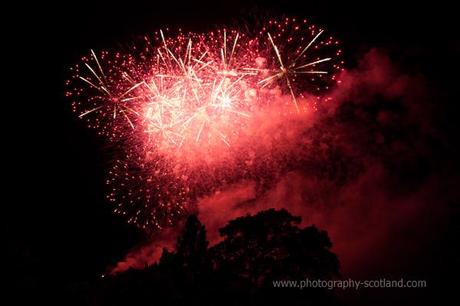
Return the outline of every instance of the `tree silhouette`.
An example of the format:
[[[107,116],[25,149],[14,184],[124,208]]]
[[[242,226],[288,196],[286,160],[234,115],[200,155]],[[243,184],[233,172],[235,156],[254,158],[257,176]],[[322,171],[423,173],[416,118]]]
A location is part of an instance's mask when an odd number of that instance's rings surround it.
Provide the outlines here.
[[[201,224],[196,215],[191,215],[187,219],[183,233],[178,238],[176,249],[176,256],[178,256],[184,265],[194,269],[199,269],[206,265],[208,260],[207,252],[208,242],[206,239],[206,234],[205,227]]]
[[[98,305],[152,305],[164,300],[171,305],[283,305],[287,303],[294,305],[329,305],[334,304],[334,297],[331,291],[314,289],[302,290],[295,288],[273,288],[273,280],[302,280],[306,278],[332,278],[338,274],[339,266],[336,256],[329,251],[331,244],[326,233],[311,226],[303,229],[299,227],[301,219],[292,215],[285,210],[270,210],[260,212],[253,216],[245,216],[233,220],[219,230],[224,240],[209,249],[205,229],[195,215],[190,215],[185,224],[182,233],[178,238],[175,252],[164,250],[159,263],[140,271],[131,270],[105,281],[98,293]]]
[[[326,233],[318,230],[313,225],[302,230],[297,226],[302,218],[293,216],[285,210],[278,211],[270,209],[251,216],[240,217],[231,221],[224,227],[220,229],[220,234],[225,237],[223,241],[211,249],[212,257],[218,269],[222,269],[248,279],[256,286],[271,284],[272,280],[286,279],[329,278],[338,275],[339,269],[338,259],[329,250],[331,243]]]

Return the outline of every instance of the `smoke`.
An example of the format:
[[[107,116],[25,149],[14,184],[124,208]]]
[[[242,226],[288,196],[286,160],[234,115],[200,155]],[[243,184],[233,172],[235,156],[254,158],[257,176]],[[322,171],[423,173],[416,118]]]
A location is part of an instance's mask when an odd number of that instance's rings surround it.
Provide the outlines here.
[[[174,250],[177,235],[181,226],[177,226],[179,227],[166,229],[159,233],[154,237],[151,238],[148,242],[134,249],[126,255],[125,259],[119,262],[113,267],[109,267],[109,274],[115,274],[126,271],[131,268],[139,270],[151,265],[159,260],[164,248],[170,251]]]
[[[359,177],[339,186],[327,179],[319,179],[300,172],[292,172],[287,174],[267,193],[254,201],[254,191],[250,185],[233,186],[218,194],[202,199],[200,206],[200,218],[207,228],[211,244],[220,241],[216,230],[228,221],[238,216],[255,213],[260,210],[272,208],[289,210],[292,214],[302,216],[302,226],[313,224],[327,231],[334,245],[333,250],[340,257],[343,275],[364,276],[367,270],[375,273],[391,271],[398,268],[398,263],[402,261],[410,261],[422,248],[430,243],[437,233],[431,230],[440,228],[447,213],[444,203],[450,197],[446,193],[442,199],[438,196],[446,191],[438,177],[430,177],[414,191],[403,195],[393,191],[388,182],[392,175],[379,164],[367,168]]]
[[[321,103],[317,112],[283,121],[275,120],[278,112],[274,108],[271,115],[264,114],[265,120],[251,131],[261,135],[260,146],[271,152],[270,162],[265,163],[265,174],[271,181],[251,176],[223,185],[217,190],[199,199],[196,212],[206,227],[209,241],[213,244],[219,241],[218,229],[234,218],[269,208],[284,208],[301,218],[304,226],[314,224],[328,232],[341,263],[343,275],[362,275],[372,270],[374,274],[397,270],[435,237],[447,213],[446,203],[455,196],[449,187],[449,177],[439,157],[443,143],[436,128],[436,116],[433,105],[437,100],[422,77],[401,72],[384,52],[372,50],[363,56],[357,67],[341,74],[340,85]],[[172,248],[179,228],[174,231],[163,232],[148,244],[132,252],[112,272],[120,272],[130,267],[141,268],[157,261],[163,247]],[[248,157],[247,163],[254,162]]]

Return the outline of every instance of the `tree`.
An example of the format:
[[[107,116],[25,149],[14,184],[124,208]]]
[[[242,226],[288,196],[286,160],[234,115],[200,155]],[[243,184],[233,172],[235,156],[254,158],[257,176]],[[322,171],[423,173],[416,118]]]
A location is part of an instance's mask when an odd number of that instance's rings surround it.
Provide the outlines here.
[[[208,258],[207,252],[208,242],[206,239],[206,232],[205,227],[201,224],[196,215],[190,215],[187,220],[183,231],[181,236],[178,237],[176,249],[176,254],[180,259],[184,265],[194,269],[199,269],[204,267],[202,266],[207,264]]]
[[[302,218],[293,216],[285,210],[268,209],[253,216],[244,216],[231,221],[219,231],[224,238],[223,241],[212,248],[211,252],[214,264],[218,268],[248,279],[256,286],[270,285],[273,279],[303,279],[307,277],[316,278],[330,278],[338,274],[339,266],[337,257],[330,251],[331,243],[325,231],[319,231],[314,225],[303,229],[297,227]]]
[[[219,230],[224,240],[213,247],[208,248],[205,228],[194,214],[186,220],[182,234],[178,237],[175,252],[164,251],[159,263],[143,270],[131,270],[113,278],[105,280],[98,304],[103,305],[152,305],[159,301],[167,301],[168,305],[306,305],[331,305],[335,302],[333,292],[326,290],[300,290],[296,288],[274,288],[272,281],[285,279],[294,280],[301,280],[306,277],[317,278],[330,278],[338,273],[338,262],[336,256],[329,251],[331,244],[326,233],[318,230],[312,226],[303,229],[299,227],[301,219],[292,215],[285,210],[269,210],[260,212],[253,216],[245,216],[233,220]]]

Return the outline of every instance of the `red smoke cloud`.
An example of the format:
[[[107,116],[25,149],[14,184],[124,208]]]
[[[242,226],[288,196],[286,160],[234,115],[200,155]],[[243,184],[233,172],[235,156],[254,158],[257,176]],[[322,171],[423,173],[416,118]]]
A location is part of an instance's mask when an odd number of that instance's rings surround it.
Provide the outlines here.
[[[269,208],[285,208],[293,214],[302,217],[303,226],[314,224],[328,232],[341,263],[343,274],[356,276],[390,271],[405,263],[437,234],[432,229],[440,229],[445,216],[447,199],[452,197],[446,184],[447,177],[441,185],[442,167],[431,160],[436,151],[432,144],[438,142],[431,104],[437,100],[429,92],[423,78],[402,73],[385,54],[377,50],[372,50],[364,56],[356,68],[345,72],[341,77],[341,85],[331,93],[331,98],[322,103],[317,112],[281,122],[285,132],[276,132],[280,125],[279,120],[266,120],[255,132],[265,136],[259,140],[261,145],[282,153],[268,167],[273,168],[273,181],[261,189],[258,179],[245,179],[222,187],[217,191],[200,199],[197,205],[197,212],[201,221],[205,224],[211,245],[219,241],[218,229],[234,218]],[[130,267],[141,268],[157,261],[163,247],[173,248],[179,228],[158,234],[148,245],[140,247],[127,256],[112,272],[120,272]],[[277,166],[287,156],[293,160],[300,160],[289,165]]]
[[[432,229],[441,227],[447,208],[442,206],[444,199],[438,197],[444,190],[437,177],[428,179],[416,191],[402,195],[393,193],[388,183],[390,175],[380,164],[368,168],[357,178],[339,187],[329,180],[313,178],[297,172],[286,174],[275,187],[254,202],[255,195],[252,184],[233,186],[227,190],[203,199],[200,204],[200,217],[208,230],[210,242],[214,243],[218,241],[217,230],[221,225],[238,216],[255,213],[260,210],[269,208],[288,209],[291,213],[302,217],[302,226],[313,224],[327,230],[334,245],[333,250],[340,257],[343,275],[364,276],[370,271],[373,273],[388,272],[398,268],[397,264],[401,261],[410,261],[412,257],[435,237],[427,236]]]

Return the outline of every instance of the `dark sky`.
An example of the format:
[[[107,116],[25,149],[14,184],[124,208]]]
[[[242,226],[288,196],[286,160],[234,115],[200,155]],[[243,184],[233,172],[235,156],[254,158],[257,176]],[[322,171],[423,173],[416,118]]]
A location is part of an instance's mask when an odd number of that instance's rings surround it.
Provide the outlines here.
[[[14,158],[19,160],[10,179],[14,183],[13,196],[1,202],[12,209],[12,213],[5,216],[8,241],[8,254],[14,258],[15,277],[12,282],[20,292],[30,291],[32,295],[46,297],[50,291],[62,293],[69,284],[81,283],[99,277],[109,264],[115,263],[132,247],[143,239],[141,234],[110,213],[110,207],[105,201],[105,174],[110,164],[110,151],[102,138],[97,137],[75,118],[63,93],[68,67],[91,48],[98,49],[122,43],[165,25],[178,26],[188,29],[204,29],[214,25],[233,23],[247,15],[285,14],[308,18],[314,23],[325,27],[343,42],[346,60],[351,65],[370,47],[382,47],[408,71],[414,71],[423,75],[445,95],[444,104],[438,106],[445,118],[444,130],[448,138],[457,132],[458,106],[455,91],[458,86],[458,60],[460,53],[457,10],[449,6],[448,1],[369,1],[364,4],[351,1],[270,1],[224,1],[220,2],[168,1],[128,1],[117,3],[113,1],[89,1],[85,0],[48,4],[23,4],[12,12],[14,17],[5,28],[12,41],[4,46],[11,55],[5,58],[6,65],[15,69],[10,77],[12,98],[2,103],[11,103],[15,111],[3,115],[14,119],[9,129],[19,133],[12,136]]]

